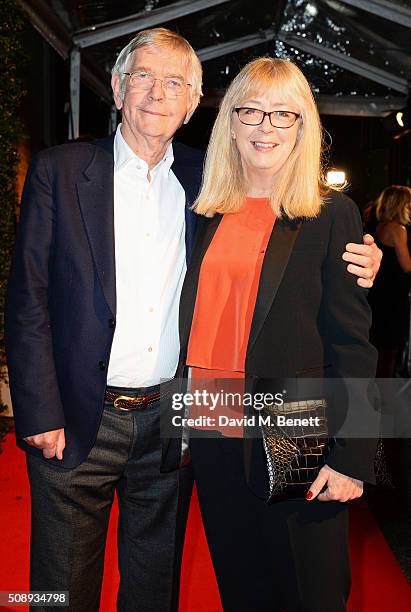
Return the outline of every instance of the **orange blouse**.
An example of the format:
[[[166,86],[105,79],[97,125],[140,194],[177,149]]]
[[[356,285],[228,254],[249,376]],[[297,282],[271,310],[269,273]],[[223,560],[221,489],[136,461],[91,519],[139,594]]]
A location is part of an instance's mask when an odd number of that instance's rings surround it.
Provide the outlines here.
[[[200,270],[198,289],[188,349],[187,365],[198,368],[230,372],[244,372],[246,353],[264,256],[275,220],[275,216],[267,198],[255,198],[247,197],[244,207],[237,213],[225,214],[220,223],[205,255]]]

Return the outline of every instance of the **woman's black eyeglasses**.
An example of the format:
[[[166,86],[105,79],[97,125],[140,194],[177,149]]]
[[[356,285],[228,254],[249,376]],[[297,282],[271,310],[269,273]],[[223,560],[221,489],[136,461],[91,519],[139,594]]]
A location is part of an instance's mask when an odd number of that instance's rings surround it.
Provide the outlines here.
[[[301,116],[300,114],[286,110],[275,110],[270,112],[266,112],[262,110],[249,107],[237,107],[232,110],[237,113],[239,119],[243,124],[248,125],[257,126],[263,123],[265,116],[268,116],[270,123],[273,127],[286,129],[292,127]]]

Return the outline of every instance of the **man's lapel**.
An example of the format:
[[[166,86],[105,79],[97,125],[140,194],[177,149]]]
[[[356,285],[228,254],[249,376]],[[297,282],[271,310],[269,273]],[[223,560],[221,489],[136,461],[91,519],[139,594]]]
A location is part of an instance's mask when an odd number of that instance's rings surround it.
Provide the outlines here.
[[[113,150],[114,136],[96,142],[94,157],[77,184],[78,199],[92,254],[100,282],[108,305],[114,317],[116,310],[115,260],[114,239],[114,161]]]
[[[250,353],[259,334],[275,298],[286,268],[296,239],[302,224],[285,220],[277,220],[275,224],[269,241],[262,268],[256,302],[253,317],[247,350],[247,356]]]
[[[173,142],[174,161],[171,168],[184,190],[186,198],[185,217],[185,231],[186,257],[187,265],[190,261],[194,243],[196,229],[197,215],[191,209],[191,207],[197,197],[201,183],[202,169],[201,165],[193,165],[187,150],[181,144]]]
[[[180,299],[179,323],[180,343],[182,347],[186,347],[188,342],[194,311],[201,265],[205,254],[212,240],[223,215],[216,214],[212,219],[206,219],[202,218],[198,220],[199,226],[193,250],[191,261],[187,271]]]

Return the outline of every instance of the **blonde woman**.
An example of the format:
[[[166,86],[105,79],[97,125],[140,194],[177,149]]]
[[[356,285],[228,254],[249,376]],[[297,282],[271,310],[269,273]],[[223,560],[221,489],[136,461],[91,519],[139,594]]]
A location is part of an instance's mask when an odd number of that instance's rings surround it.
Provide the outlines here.
[[[370,292],[369,299],[373,313],[373,323],[371,331],[371,338],[379,352],[377,375],[385,378],[393,376],[398,353],[403,346],[406,337],[409,324],[409,305],[408,294],[411,287],[411,257],[408,244],[408,232],[406,227],[410,225],[411,217],[411,190],[408,186],[392,185],[383,190],[376,202],[376,217],[378,222],[376,232],[379,245],[384,255],[381,270],[376,284]]]
[[[308,82],[293,62],[262,57],[245,66],[229,87],[220,107],[207,152],[203,182],[194,210],[203,217],[182,293],[180,312],[180,377],[191,367],[192,378],[243,378],[257,387],[263,380],[302,377],[373,377],[377,354],[367,339],[371,317],[365,293],[348,272],[341,256],[347,242],[360,242],[362,237],[361,219],[355,204],[344,195],[328,189],[323,182],[321,164],[321,124]],[[350,440],[335,445],[305,497],[267,504],[267,474],[262,441],[224,437],[211,438],[192,438],[190,448],[204,523],[225,612],[264,612],[268,611],[343,612],[349,592],[350,582],[347,536],[347,502],[362,495],[364,481],[373,481],[374,442]]]

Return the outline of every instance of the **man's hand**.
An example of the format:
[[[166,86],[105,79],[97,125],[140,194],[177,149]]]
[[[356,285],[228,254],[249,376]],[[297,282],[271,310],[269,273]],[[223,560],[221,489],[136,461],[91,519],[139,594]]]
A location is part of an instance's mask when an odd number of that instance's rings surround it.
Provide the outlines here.
[[[29,445],[42,450],[44,458],[48,459],[56,456],[57,459],[62,460],[63,456],[63,451],[65,447],[65,438],[64,429],[58,429],[27,437],[23,438]]]
[[[325,464],[312,484],[306,496],[306,500],[314,500],[317,496],[319,501],[335,501],[346,502],[360,497],[363,493],[363,482],[354,478],[349,477],[334,470]],[[325,485],[328,485],[324,492],[320,493]]]
[[[346,269],[358,277],[357,284],[362,287],[367,288],[372,287],[376,275],[380,267],[382,256],[382,251],[376,245],[373,238],[370,234],[366,234],[363,238],[364,244],[348,243],[345,251],[342,257],[346,262],[350,262]]]

